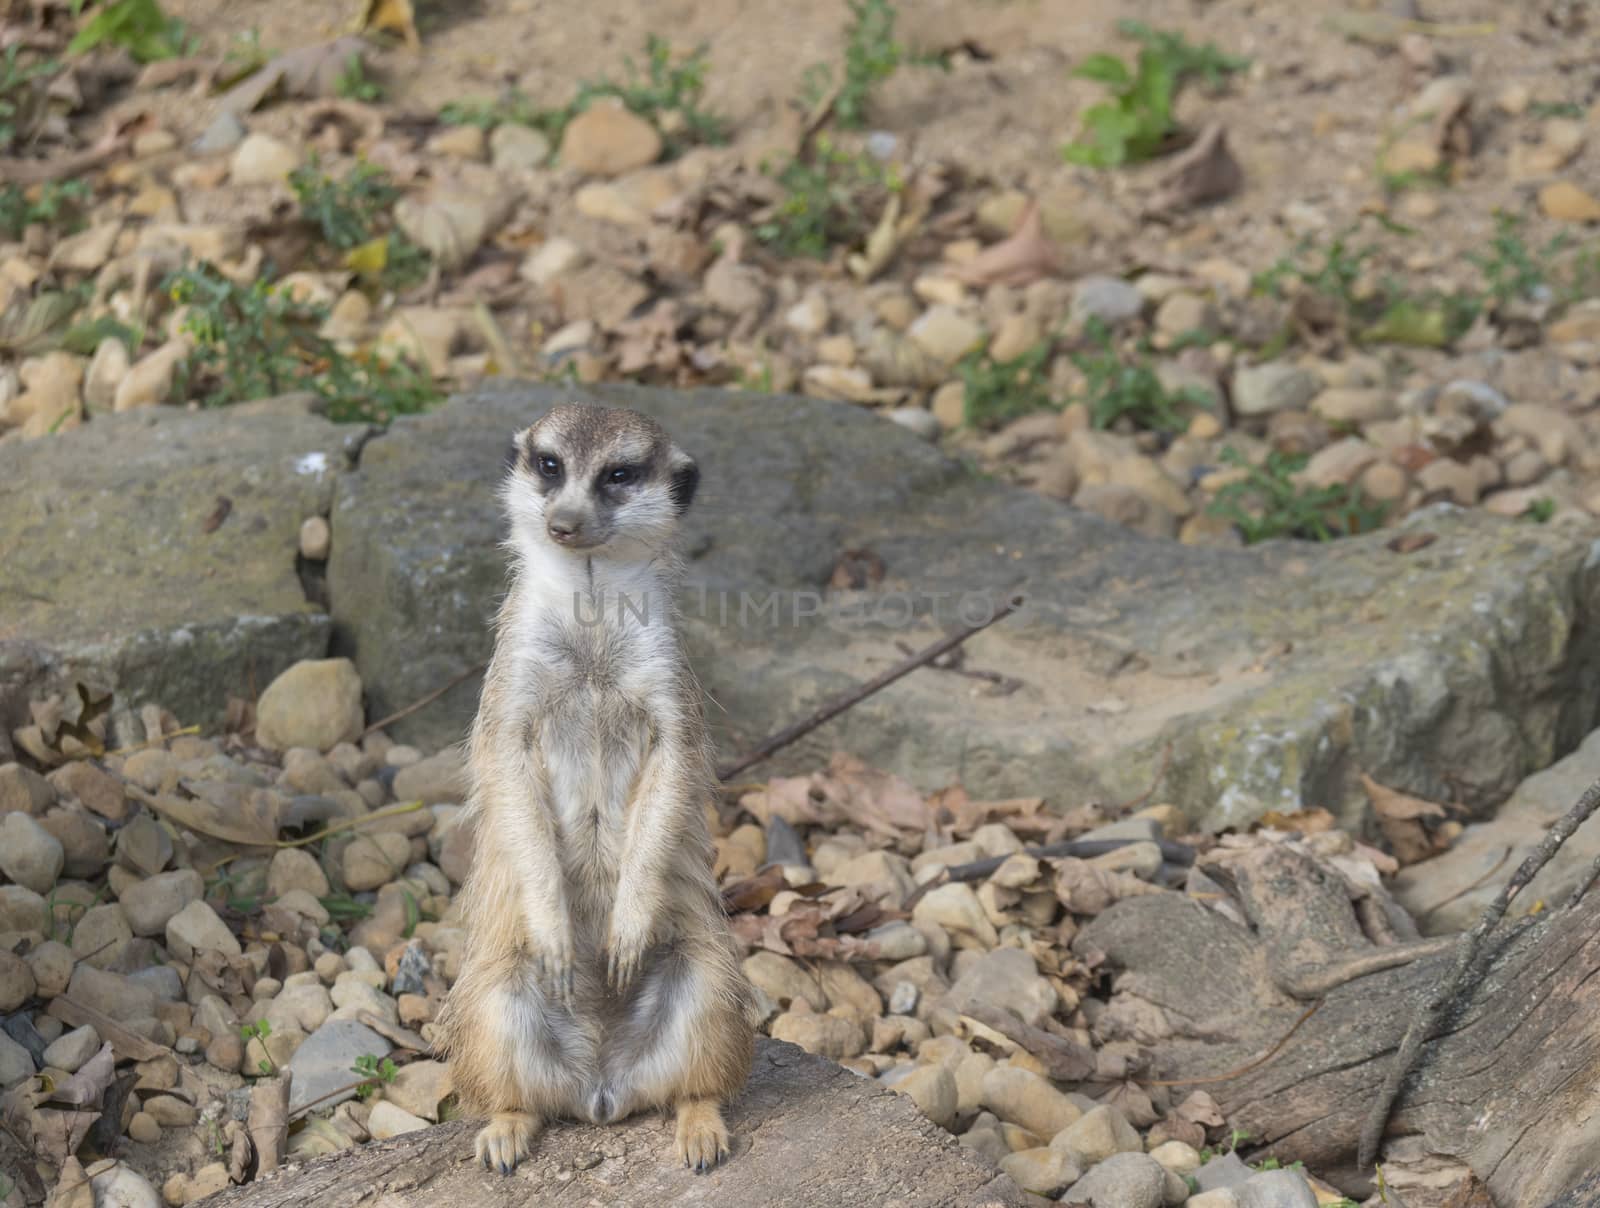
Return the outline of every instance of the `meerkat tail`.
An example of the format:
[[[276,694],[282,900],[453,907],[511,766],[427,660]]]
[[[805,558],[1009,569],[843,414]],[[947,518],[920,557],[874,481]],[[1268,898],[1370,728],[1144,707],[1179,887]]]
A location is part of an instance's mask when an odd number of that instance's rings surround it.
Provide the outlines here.
[[[676,1153],[686,1167],[691,1168],[697,1173],[707,1173],[729,1155],[729,1139],[719,1103],[713,1099],[685,1099],[677,1105],[675,1140]]]

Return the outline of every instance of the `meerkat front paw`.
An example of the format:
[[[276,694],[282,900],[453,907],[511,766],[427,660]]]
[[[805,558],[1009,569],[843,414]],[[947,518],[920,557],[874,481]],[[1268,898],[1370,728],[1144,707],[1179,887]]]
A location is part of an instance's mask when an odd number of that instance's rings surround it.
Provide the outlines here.
[[[570,1002],[574,988],[574,952],[570,926],[559,923],[551,926],[528,926],[528,934],[533,973],[541,989],[547,994],[564,1002]]]
[[[521,1159],[529,1155],[542,1127],[541,1118],[527,1113],[499,1113],[476,1136],[475,1153],[485,1169],[497,1170],[503,1175],[509,1175]]]
[[[684,1165],[700,1174],[707,1173],[729,1155],[729,1137],[718,1105],[714,1100],[702,1099],[680,1103],[677,1112],[675,1139],[675,1153]]]
[[[651,919],[614,909],[608,933],[606,952],[607,974],[610,985],[619,992],[627,989],[636,977],[645,953],[651,942]]]

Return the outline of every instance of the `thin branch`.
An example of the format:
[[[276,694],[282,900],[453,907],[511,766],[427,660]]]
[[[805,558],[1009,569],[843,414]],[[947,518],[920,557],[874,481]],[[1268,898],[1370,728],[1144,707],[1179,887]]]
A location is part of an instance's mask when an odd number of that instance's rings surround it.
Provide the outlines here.
[[[1455,963],[1447,979],[1440,983],[1407,1028],[1376,1102],[1372,1106],[1362,1130],[1358,1152],[1359,1168],[1372,1167],[1391,1111],[1405,1081],[1416,1064],[1422,1048],[1441,1012],[1454,998],[1476,960],[1485,940],[1502,919],[1514,897],[1525,888],[1578,828],[1600,807],[1600,780],[1586,790],[1572,809],[1551,827],[1538,847],[1524,860],[1470,932],[1460,939]]]
[[[367,726],[362,733],[362,737],[382,729],[418,711],[434,701],[467,679],[484,671],[487,667],[487,662],[481,662],[463,671],[441,686],[401,709]]]
[[[420,799],[380,809],[368,814],[339,820],[312,834],[289,840],[276,840],[274,846],[281,848],[299,847],[319,841],[333,834],[350,829],[355,829],[391,817],[414,812],[424,808],[425,803]]]
[[[726,781],[769,757],[879,691],[956,647],[969,638],[1016,611],[1023,602],[1022,597],[1012,597],[982,624],[966,626],[943,638],[890,668],[878,676],[825,704],[806,718],[770,736],[744,755],[718,769],[718,780]]]
[[[1135,844],[1153,842],[1159,847],[1164,861],[1181,866],[1192,865],[1195,859],[1195,850],[1184,844],[1164,839],[1143,839],[1125,838],[1090,840],[1070,840],[1023,848],[1021,853],[1039,859],[1070,857],[1088,859],[1107,854]],[[909,911],[927,892],[946,883],[980,880],[997,870],[1010,856],[988,858],[948,867],[942,876],[933,878],[913,891],[901,906],[901,911]]]

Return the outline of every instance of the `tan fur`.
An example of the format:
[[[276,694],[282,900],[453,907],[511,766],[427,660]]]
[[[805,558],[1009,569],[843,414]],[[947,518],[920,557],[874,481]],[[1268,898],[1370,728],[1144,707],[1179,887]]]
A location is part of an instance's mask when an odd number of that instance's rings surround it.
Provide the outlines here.
[[[494,1117],[478,1138],[479,1159],[506,1172],[527,1155],[546,1119],[571,1116],[603,1122],[648,1108],[677,1108],[676,1155],[694,1169],[707,1170],[729,1152],[719,1104],[744,1085],[753,1052],[751,1001],[714,881],[706,810],[713,782],[698,685],[686,666],[668,602],[678,574],[670,543],[698,476],[691,461],[648,418],[626,411],[565,405],[519,435],[504,494],[516,563],[467,751],[477,849],[461,902],[468,935],[464,963],[441,1022],[457,1091],[467,1112]],[[617,592],[651,606],[647,622],[614,606]],[[600,621],[587,623],[581,606],[598,603]]]

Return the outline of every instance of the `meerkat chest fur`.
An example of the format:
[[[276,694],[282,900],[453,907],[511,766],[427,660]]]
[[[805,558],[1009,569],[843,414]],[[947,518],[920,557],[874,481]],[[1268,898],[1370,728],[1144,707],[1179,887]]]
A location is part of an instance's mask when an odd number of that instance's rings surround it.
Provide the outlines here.
[[[613,869],[627,822],[626,807],[660,728],[680,719],[684,667],[670,609],[671,586],[667,573],[633,574],[621,579],[585,567],[581,576],[573,576],[563,564],[542,563],[527,568],[527,590],[521,593],[511,632],[526,690],[528,739],[541,755],[566,852],[571,859]]]

